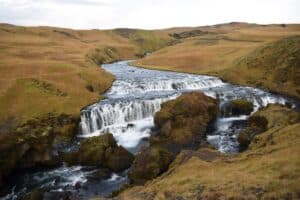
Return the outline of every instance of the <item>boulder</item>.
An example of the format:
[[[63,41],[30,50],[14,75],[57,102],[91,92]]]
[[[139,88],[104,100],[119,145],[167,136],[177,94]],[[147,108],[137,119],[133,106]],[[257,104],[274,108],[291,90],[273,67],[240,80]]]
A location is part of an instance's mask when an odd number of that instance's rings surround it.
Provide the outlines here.
[[[228,108],[232,116],[233,115],[247,115],[252,114],[250,113],[254,110],[254,106],[253,103],[245,99],[237,99],[230,101],[229,106],[229,108]]]
[[[254,115],[248,118],[247,126],[242,130],[241,131],[238,136],[238,141],[240,145],[241,150],[245,150],[249,145],[250,144],[252,139],[257,135],[267,130],[268,125],[268,121],[266,118],[266,117],[258,115]]]
[[[86,139],[81,142],[79,150],[77,152],[65,153],[63,154],[64,160],[70,165],[75,165],[77,164],[89,166],[97,166],[106,167],[112,170],[117,172],[129,168],[133,160],[134,156],[129,152],[121,146],[118,146],[112,134],[109,133],[94,137]]]
[[[167,141],[175,145],[181,145],[183,146],[191,144],[197,139],[205,138],[205,132],[208,125],[216,116],[218,112],[218,101],[210,97],[206,96],[202,93],[198,92],[190,92],[192,93],[187,93],[174,100],[169,101],[163,104],[161,110],[155,114],[154,121],[156,126],[158,130],[156,135],[151,138],[151,141],[155,143],[163,142]]]
[[[156,147],[150,147],[142,149],[141,151],[136,157],[129,171],[128,176],[132,184],[143,184],[148,180],[152,179],[156,177],[167,170],[170,164],[174,158],[174,155],[167,150],[158,146],[154,146]]]
[[[130,170],[128,175],[132,184],[142,184],[149,180],[158,176],[167,170],[170,164],[178,153],[185,148],[198,148],[201,142],[206,143],[205,136],[206,130],[210,122],[214,120],[218,112],[218,101],[203,94],[204,93],[197,92],[190,92],[182,95],[176,99],[162,104],[162,109],[155,114],[154,120],[156,128],[155,134],[150,137],[150,146],[143,149],[136,157]]]

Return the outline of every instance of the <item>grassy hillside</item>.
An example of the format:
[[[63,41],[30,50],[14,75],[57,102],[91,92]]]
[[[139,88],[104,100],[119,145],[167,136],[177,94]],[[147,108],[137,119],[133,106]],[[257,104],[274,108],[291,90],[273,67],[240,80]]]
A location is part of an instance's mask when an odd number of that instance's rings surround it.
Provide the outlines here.
[[[208,149],[201,149],[197,151],[183,151],[171,165],[168,171],[158,178],[152,181],[147,182],[145,186],[134,187],[123,192],[118,199],[219,199],[299,199],[299,181],[300,183],[299,168],[300,161],[299,157],[300,149],[299,144],[300,140],[299,133],[299,114],[286,108],[276,105],[272,105],[260,111],[255,115],[262,115],[266,117],[268,121],[268,130],[255,137],[250,146],[250,149],[236,156],[230,156],[222,155],[214,150]]]
[[[277,92],[291,95],[300,99],[300,35],[298,36],[293,36],[269,43],[258,48],[246,55],[236,60],[233,67],[223,72],[222,77],[227,80],[238,83],[243,84],[258,86],[270,89]]]
[[[15,118],[19,121],[25,121],[34,117],[39,117],[49,112],[56,113],[65,113],[78,115],[81,108],[101,98],[101,94],[110,87],[114,77],[106,72],[97,65],[121,59],[132,59],[146,51],[152,51],[165,45],[171,37],[165,36],[161,39],[159,35],[152,31],[132,30],[129,38],[123,36],[116,31],[104,31],[94,30],[84,31],[67,29],[44,27],[22,27],[5,24],[0,24],[0,108],[1,112],[0,117],[0,121],[10,116]]]
[[[269,25],[265,26],[252,24],[236,23],[226,24],[213,26],[193,28],[177,28],[160,31],[163,33],[177,39],[178,44],[160,49],[149,56],[135,62],[134,65],[150,68],[194,73],[211,74],[219,76],[231,82],[263,86],[269,89],[295,96],[299,98],[300,96],[297,90],[297,82],[286,80],[289,75],[294,74],[293,79],[297,79],[295,72],[299,73],[299,63],[296,67],[298,61],[299,43],[297,37],[292,36],[300,35],[300,25]],[[255,67],[255,75],[249,78],[249,74],[253,74],[255,64],[263,64]],[[292,38],[276,43],[272,42],[288,37]],[[273,73],[272,67],[276,67],[278,73]],[[281,72],[285,73],[284,77],[280,77]],[[252,69],[248,69],[247,65],[252,66]],[[260,51],[265,51],[263,57]],[[275,57],[280,55],[280,60]],[[258,78],[256,74],[262,74]],[[292,59],[289,61],[284,61],[287,59]],[[292,65],[295,67],[286,67]],[[253,84],[255,82],[260,84]]]

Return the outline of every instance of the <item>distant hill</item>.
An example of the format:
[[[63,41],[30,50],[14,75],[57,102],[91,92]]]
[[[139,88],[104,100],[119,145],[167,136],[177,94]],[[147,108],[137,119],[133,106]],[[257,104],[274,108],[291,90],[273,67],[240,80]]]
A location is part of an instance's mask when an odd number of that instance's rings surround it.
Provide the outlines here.
[[[191,28],[176,28],[160,30],[171,37],[175,38],[177,42],[175,45],[165,47],[144,58],[134,62],[135,65],[150,68],[192,73],[216,75],[230,82],[248,85],[264,87],[273,91],[300,98],[299,90],[299,47],[300,25],[294,24],[286,24],[264,25],[241,23],[229,23],[210,26]]]

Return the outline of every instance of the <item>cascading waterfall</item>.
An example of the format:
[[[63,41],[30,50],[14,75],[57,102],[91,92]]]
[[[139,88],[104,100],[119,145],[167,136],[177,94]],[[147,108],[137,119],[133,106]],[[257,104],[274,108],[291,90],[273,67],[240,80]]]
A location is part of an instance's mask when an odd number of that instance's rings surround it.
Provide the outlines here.
[[[121,100],[112,104],[107,103],[101,104],[101,103],[82,111],[81,119],[82,131],[83,135],[87,135],[92,133],[96,131],[101,132],[106,129],[106,128],[116,124],[124,124],[143,119],[148,118],[153,116],[155,112],[159,111],[162,103],[169,100],[174,99],[178,95],[173,95],[169,97],[150,100],[143,100],[123,101]]]
[[[106,70],[116,75],[117,79],[106,95],[107,99],[98,103],[88,107],[82,111],[81,117],[82,137],[88,137],[98,135],[105,132],[111,132],[120,144],[129,149],[137,146],[140,140],[150,136],[150,128],[154,126],[153,119],[153,115],[160,110],[162,103],[175,98],[184,92],[195,91],[202,91],[207,95],[219,99],[221,110],[225,108],[227,103],[231,100],[239,98],[243,98],[253,102],[255,107],[254,112],[260,108],[271,103],[285,104],[287,99],[267,92],[262,90],[250,87],[243,87],[227,83],[216,77],[209,76],[170,72],[164,72],[160,71],[143,69],[129,66],[127,62],[120,62],[103,66]],[[247,119],[248,116],[229,117],[221,116],[217,119],[215,131],[208,136],[208,141],[222,152],[238,152],[237,134],[241,127],[233,127],[235,122]]]

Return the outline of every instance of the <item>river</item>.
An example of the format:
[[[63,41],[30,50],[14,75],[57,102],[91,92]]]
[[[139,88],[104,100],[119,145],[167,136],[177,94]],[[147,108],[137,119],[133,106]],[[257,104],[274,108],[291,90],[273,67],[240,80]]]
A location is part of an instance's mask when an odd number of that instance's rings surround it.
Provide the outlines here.
[[[101,133],[108,132],[112,133],[118,143],[130,151],[135,154],[139,151],[140,147],[148,144],[147,139],[151,134],[151,130],[154,126],[153,117],[155,113],[160,110],[162,103],[175,98],[186,92],[195,91],[202,91],[207,95],[220,100],[220,109],[224,110],[229,101],[238,98],[244,98],[252,101],[255,107],[254,111],[271,103],[288,104],[295,106],[296,102],[289,98],[273,94],[263,90],[251,87],[244,87],[227,83],[216,77],[145,69],[134,67],[129,65],[130,61],[123,61],[110,64],[106,64],[101,66],[107,71],[115,75],[116,79],[109,91],[106,94],[106,99],[87,107],[81,111],[81,130],[77,137],[80,139],[100,135]],[[103,179],[94,177],[103,169],[98,169],[91,167],[75,166],[71,167],[63,166],[53,169],[37,169],[29,172],[17,174],[12,178],[10,193],[0,199],[3,200],[14,199],[18,199],[35,188],[41,188],[45,190],[50,200],[54,194],[58,196],[67,193],[75,198],[84,199],[98,195],[103,196],[107,196],[114,190],[120,188],[123,184],[128,182],[126,171],[118,174],[112,172],[109,178]],[[239,147],[237,140],[238,133],[245,125],[246,120],[250,116],[245,115],[239,116],[226,116],[219,114],[211,129],[207,134],[207,141],[220,151],[224,153],[238,153]]]

